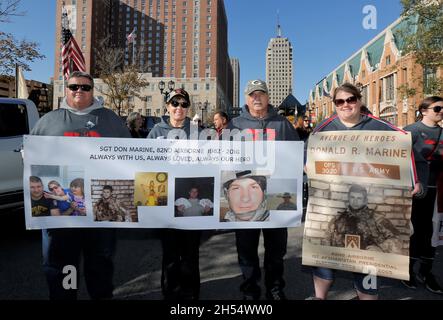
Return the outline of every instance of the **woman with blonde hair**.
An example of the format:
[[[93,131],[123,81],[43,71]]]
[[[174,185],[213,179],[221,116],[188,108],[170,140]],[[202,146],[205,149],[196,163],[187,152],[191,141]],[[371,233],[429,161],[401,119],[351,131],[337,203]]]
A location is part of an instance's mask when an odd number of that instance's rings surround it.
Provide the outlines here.
[[[129,129],[132,137],[135,138],[146,138],[146,134],[143,132],[142,127],[143,123],[143,119],[140,113],[138,112],[133,112],[131,113],[130,113],[126,120],[127,126]]]

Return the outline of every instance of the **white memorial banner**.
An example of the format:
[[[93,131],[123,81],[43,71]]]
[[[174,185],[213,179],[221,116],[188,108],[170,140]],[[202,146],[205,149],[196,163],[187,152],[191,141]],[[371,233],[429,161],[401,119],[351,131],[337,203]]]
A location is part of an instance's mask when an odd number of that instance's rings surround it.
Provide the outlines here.
[[[78,227],[212,229],[260,228],[294,227],[300,225],[302,213],[303,143],[275,141],[258,142],[144,139],[24,136],[24,185],[26,224],[27,229]]]

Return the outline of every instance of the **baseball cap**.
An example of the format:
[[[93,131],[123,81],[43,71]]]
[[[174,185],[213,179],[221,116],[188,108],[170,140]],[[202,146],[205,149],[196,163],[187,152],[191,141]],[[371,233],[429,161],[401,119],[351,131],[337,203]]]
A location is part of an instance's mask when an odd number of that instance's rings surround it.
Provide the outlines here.
[[[255,91],[261,91],[267,94],[268,94],[268,88],[265,81],[263,81],[258,79],[256,80],[252,80],[248,82],[246,87],[245,90],[245,94],[248,95]]]
[[[180,88],[176,89],[175,89],[168,94],[166,101],[166,103],[169,103],[174,97],[179,96],[183,97],[186,101],[186,102],[190,103],[190,100],[189,95],[184,89]]]

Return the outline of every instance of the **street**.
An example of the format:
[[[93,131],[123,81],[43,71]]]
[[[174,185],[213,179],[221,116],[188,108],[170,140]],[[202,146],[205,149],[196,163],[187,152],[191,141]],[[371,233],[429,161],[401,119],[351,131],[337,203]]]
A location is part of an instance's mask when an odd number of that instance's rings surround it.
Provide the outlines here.
[[[2,213],[2,219],[0,239],[0,300],[36,300],[47,299],[47,288],[41,266],[41,240],[40,231],[24,231],[23,211],[19,210],[6,214]],[[161,299],[160,285],[161,263],[161,247],[155,230],[143,229],[131,230],[119,229],[118,234],[118,245],[115,261],[115,299],[130,300],[154,300]],[[237,264],[234,232],[208,232],[204,234],[201,247],[200,266],[202,283],[201,288],[201,300],[240,300],[242,296],[238,289],[241,280],[240,271]],[[303,300],[312,295],[313,291],[312,279],[309,267],[301,267],[301,253],[302,227],[289,229],[288,250],[285,264],[286,294],[290,300]],[[430,293],[422,286],[415,290],[406,289],[398,280],[383,278],[381,282],[380,299],[386,300],[409,299],[443,300],[443,296]],[[349,273],[338,272],[336,281],[330,293],[329,299],[348,300],[355,298],[351,277]],[[443,279],[443,251],[440,247],[436,258],[437,262],[435,267],[440,278]],[[88,299],[83,280],[80,284],[79,299]],[[263,248],[261,244],[260,252],[263,256]]]

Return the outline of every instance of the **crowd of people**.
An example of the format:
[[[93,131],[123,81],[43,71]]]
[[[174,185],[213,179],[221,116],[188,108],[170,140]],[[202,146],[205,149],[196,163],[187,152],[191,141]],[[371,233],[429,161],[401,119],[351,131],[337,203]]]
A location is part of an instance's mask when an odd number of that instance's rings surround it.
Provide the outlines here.
[[[240,116],[230,120],[226,113],[219,111],[214,114],[213,123],[217,138],[223,139],[225,130],[248,130],[251,141],[260,136],[264,140],[291,141],[307,141],[311,132],[358,130],[391,131],[401,130],[373,116],[363,104],[360,90],[352,84],[343,84],[335,90],[332,97],[336,112],[313,129],[309,117],[299,117],[293,125],[269,103],[269,91],[263,80],[250,80],[245,89],[245,105]],[[410,288],[416,288],[416,280],[423,281],[431,292],[443,294],[443,289],[431,271],[435,252],[431,245],[432,216],[437,190],[436,180],[442,175],[443,142],[441,124],[443,117],[443,99],[439,97],[425,98],[418,109],[422,119],[404,129],[412,132],[414,157],[411,166],[416,169],[417,179],[410,182],[413,199],[412,222],[414,229],[410,249],[410,280],[403,283]],[[115,248],[115,229],[80,229],[43,229],[43,264],[51,299],[76,299],[76,290],[65,290],[62,285],[64,265],[79,265],[81,254],[84,258],[84,272],[88,291],[92,299],[109,299],[113,297],[113,256]],[[62,108],[52,111],[40,119],[31,134],[50,136],[84,136],[89,137],[144,138],[140,113],[131,113],[127,119],[127,125],[116,115],[97,101],[93,95],[94,80],[88,73],[75,72],[70,75]],[[288,228],[265,228],[261,229],[236,229],[235,233],[239,267],[242,273],[240,288],[245,300],[257,300],[262,297],[260,264],[258,250],[260,235],[264,238],[264,272],[265,298],[271,300],[285,300],[284,258],[287,250]],[[166,300],[197,300],[200,296],[200,277],[199,254],[202,230],[161,229],[162,259],[161,287]],[[266,177],[244,170],[224,183],[223,188],[231,210],[225,217],[228,221],[246,220],[265,221],[269,215],[265,204]],[[84,215],[79,203],[84,194],[82,184],[71,182],[70,190],[63,189],[57,181],[52,181],[47,185],[52,194],[44,194],[42,181],[37,177],[31,177],[30,181],[33,215]],[[189,115],[191,100],[185,89],[175,89],[166,97],[167,115],[147,135],[147,139],[191,139],[193,129],[200,133],[202,127],[193,125]],[[348,198],[349,208],[342,212],[343,216],[365,214],[364,218],[356,221],[363,234],[379,232],[370,219],[376,219],[374,212],[367,207],[367,191],[358,185],[350,188]],[[313,268],[314,299],[326,299],[335,276],[334,270],[325,268]],[[397,235],[389,221],[385,221],[382,233],[363,238],[366,247],[376,247],[382,251],[386,248],[395,248]],[[189,189],[189,209],[182,203],[176,205],[175,214],[180,216],[204,214],[211,208],[200,206],[198,185]],[[96,207],[97,219],[106,219],[113,210],[124,212],[116,203],[109,203],[113,188],[104,186],[100,204]],[[363,273],[354,273],[354,285],[359,299],[377,299],[379,290],[363,286]],[[329,227],[331,244],[344,242],[341,234],[351,227],[339,217]],[[290,210],[295,206],[289,193],[284,193],[280,210]],[[149,184],[145,189],[149,205],[156,205],[155,191]],[[237,207],[239,194],[248,194],[248,203]],[[414,273],[414,262],[420,264],[419,274]]]

